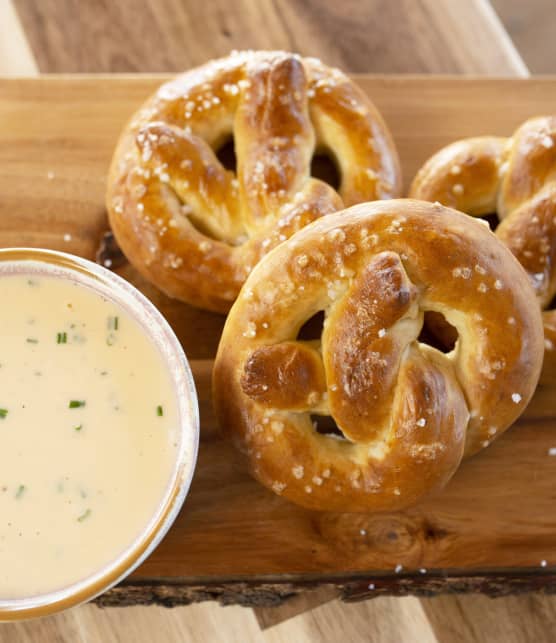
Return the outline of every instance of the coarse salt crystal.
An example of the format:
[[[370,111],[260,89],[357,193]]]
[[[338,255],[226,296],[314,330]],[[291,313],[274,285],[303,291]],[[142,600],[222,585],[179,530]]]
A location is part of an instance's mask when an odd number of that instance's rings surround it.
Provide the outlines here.
[[[255,323],[251,322],[248,322],[246,330],[243,332],[243,336],[247,338],[254,338],[256,335],[256,327]]]
[[[512,393],[511,397],[513,402],[516,404],[518,404],[521,402],[522,398],[522,396],[518,393]]]
[[[284,427],[284,423],[280,421],[272,421],[271,424],[271,428],[275,433],[279,434],[283,431]]]

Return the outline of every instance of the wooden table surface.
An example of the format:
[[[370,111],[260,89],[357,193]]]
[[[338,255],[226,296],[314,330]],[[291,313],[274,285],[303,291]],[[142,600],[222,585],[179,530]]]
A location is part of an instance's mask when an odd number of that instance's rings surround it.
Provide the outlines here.
[[[195,0],[88,0],[1,0],[0,5],[0,74],[30,75],[42,72],[129,72],[178,71],[235,48],[285,48],[317,56],[348,71],[388,73],[452,73],[527,76],[528,69],[487,0],[327,0],[250,0],[199,2]],[[73,641],[159,640],[264,641],[306,640],[315,641],[417,641],[553,641],[551,622],[556,614],[556,601],[534,594],[526,598],[488,599],[478,596],[431,599],[379,599],[359,605],[344,606],[335,601],[261,633],[251,612],[231,607],[217,614],[206,605],[176,609],[164,614],[154,608],[98,611],[87,606],[37,623],[0,626],[0,642],[48,640]],[[517,0],[493,0],[524,47],[521,53],[539,71],[552,72],[548,38],[535,38],[536,30],[551,36],[552,14],[549,0],[533,0],[526,11]],[[325,592],[272,611],[258,610],[258,623],[267,627],[332,597]]]

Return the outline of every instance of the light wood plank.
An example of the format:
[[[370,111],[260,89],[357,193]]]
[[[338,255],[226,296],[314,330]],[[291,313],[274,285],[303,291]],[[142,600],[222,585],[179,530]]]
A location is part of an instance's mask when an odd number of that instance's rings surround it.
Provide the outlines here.
[[[477,643],[548,643],[554,640],[554,624],[556,620],[556,597],[536,593],[492,599],[481,596],[447,596],[430,599],[421,599],[421,605],[434,633],[440,642]]]
[[[22,30],[20,22],[12,4],[12,0],[2,0],[0,3],[0,75],[7,76],[36,76],[38,73],[38,67]]]
[[[322,605],[326,604],[338,597],[338,589],[333,586],[325,586],[313,590],[309,590],[301,594],[290,599],[282,605],[273,607],[261,608],[252,608],[261,629],[267,629]]]
[[[380,598],[366,603],[348,605],[335,601],[261,632],[251,611],[238,607],[220,607],[212,602],[169,610],[157,607],[132,607],[101,610],[93,606],[82,606],[67,613],[21,624],[0,625],[0,643],[35,643],[44,641],[50,643],[128,643],[150,643],[154,641],[168,643],[293,643],[334,643],[338,641],[345,643],[360,643],[364,641],[380,643],[438,643],[435,634],[418,599],[412,598],[395,599]]]
[[[344,604],[338,601],[331,602],[266,631],[264,640],[270,643],[284,643],[288,641],[317,642],[325,642],[360,643],[364,641],[372,643],[398,643],[402,642],[437,643],[437,639],[418,598],[379,598],[359,604]]]
[[[521,0],[492,0],[493,5],[509,34],[532,74],[556,74],[556,40],[554,36],[556,29],[556,14],[553,0],[535,0],[525,3]]]
[[[45,641],[49,643],[128,643],[149,643],[161,641],[165,643],[309,643],[359,643],[364,642],[375,643],[548,643],[554,640],[554,624],[556,617],[556,597],[539,594],[530,594],[495,599],[479,596],[449,596],[434,598],[378,598],[364,603],[346,604],[336,600],[261,632],[251,611],[240,607],[219,607],[215,602],[171,609],[152,607],[113,608],[102,610],[90,605],[77,608],[66,613],[25,623],[0,625],[0,643],[34,643]]]
[[[458,73],[491,74],[506,76],[525,75],[527,70],[486,0],[377,0],[338,2],[334,0],[250,0],[198,2],[194,0],[160,0],[138,4],[135,0],[121,0],[117,2],[87,3],[70,0],[14,0],[42,72],[91,72],[164,71],[179,70],[202,63],[213,57],[225,55],[233,48],[285,48],[316,56],[352,72],[411,73]]]

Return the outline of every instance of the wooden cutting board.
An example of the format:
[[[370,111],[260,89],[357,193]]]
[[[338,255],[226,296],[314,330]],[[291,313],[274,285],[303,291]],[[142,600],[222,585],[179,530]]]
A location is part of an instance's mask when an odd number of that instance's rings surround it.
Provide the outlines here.
[[[335,584],[349,600],[384,593],[428,592],[477,590],[496,593],[535,588],[556,588],[556,458],[547,454],[556,444],[556,391],[539,390],[523,417],[499,441],[463,465],[444,491],[404,513],[377,515],[330,514],[305,511],[266,491],[246,474],[231,447],[219,439],[210,401],[210,372],[224,318],[169,300],[144,281],[128,264],[118,270],[156,304],[176,331],[190,359],[198,388],[201,412],[201,443],[198,465],[191,492],[173,528],[154,554],[124,583],[101,598],[104,605],[155,601],[169,604],[214,598],[246,604],[271,604],[314,585]],[[92,259],[107,225],[103,198],[109,161],[120,127],[138,104],[164,79],[160,76],[46,77],[35,80],[0,80],[0,246],[36,246],[68,251]],[[397,141],[407,186],[418,166],[439,147],[460,137],[484,134],[509,135],[521,121],[533,115],[553,113],[556,102],[556,79],[512,80],[358,76],[357,80],[380,108]]]

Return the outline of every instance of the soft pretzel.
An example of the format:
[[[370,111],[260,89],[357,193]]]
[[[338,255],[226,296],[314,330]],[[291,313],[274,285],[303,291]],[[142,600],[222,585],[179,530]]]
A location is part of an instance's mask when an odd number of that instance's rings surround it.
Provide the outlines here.
[[[141,273],[169,295],[206,309],[227,312],[249,272],[265,253],[316,218],[355,203],[398,196],[401,188],[399,164],[395,147],[380,114],[364,93],[340,71],[326,67],[320,61],[282,52],[241,52],[194,69],[162,86],[133,117],[124,130],[115,152],[108,180],[107,207],[112,228],[123,251]],[[311,159],[316,151],[325,150],[336,160],[341,182],[337,192],[328,184],[311,176]],[[216,150],[233,137],[237,162],[237,175],[225,169],[216,156]]]
[[[300,505],[319,510],[370,511],[396,510],[413,504],[429,492],[446,484],[464,457],[486,447],[520,415],[534,391],[541,366],[543,347],[541,315],[524,271],[506,247],[480,222],[443,206],[412,200],[392,200],[358,205],[312,223],[266,256],[251,274],[228,316],[215,363],[213,388],[216,410],[222,430],[244,452],[253,475],[264,485]],[[425,310],[439,312],[458,330],[459,338],[449,355],[419,341]],[[321,310],[326,315],[320,339],[301,341],[297,332],[306,321]],[[311,416],[331,416],[346,438],[316,432]]]
[[[528,120],[509,138],[481,137],[462,140],[445,147],[428,160],[415,176],[410,193],[410,197],[439,202],[472,215],[478,216],[496,213],[501,221],[495,233],[513,252],[527,272],[541,308],[544,309],[545,355],[541,381],[556,382],[556,310],[550,309],[556,290],[556,117],[540,117]]]

